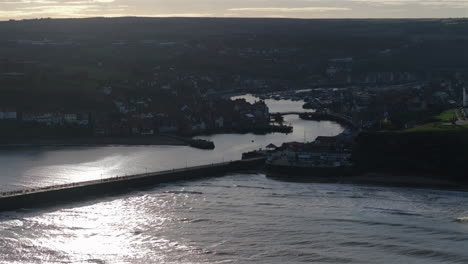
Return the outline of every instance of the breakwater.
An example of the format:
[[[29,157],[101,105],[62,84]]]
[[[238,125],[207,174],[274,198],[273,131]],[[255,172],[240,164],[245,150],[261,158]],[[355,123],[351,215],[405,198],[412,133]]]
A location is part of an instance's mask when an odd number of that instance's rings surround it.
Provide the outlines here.
[[[222,175],[232,172],[254,169],[260,167],[264,164],[264,158],[253,158],[253,159],[233,161],[186,168],[139,174],[82,182],[60,185],[0,193],[0,212],[25,208],[31,208],[81,200],[91,196],[95,196],[132,191],[132,189],[150,187],[162,183],[191,180]]]

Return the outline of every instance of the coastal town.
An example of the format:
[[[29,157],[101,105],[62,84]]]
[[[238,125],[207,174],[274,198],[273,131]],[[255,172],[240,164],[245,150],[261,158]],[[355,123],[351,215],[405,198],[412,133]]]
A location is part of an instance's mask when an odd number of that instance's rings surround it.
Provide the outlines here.
[[[32,62],[5,60],[1,61],[1,80],[5,89],[3,98],[14,102],[3,101],[0,110],[0,118],[1,132],[3,136],[117,136],[148,136],[163,134],[193,135],[226,131],[231,132],[260,132],[289,131],[271,125],[270,111],[262,100],[252,104],[240,99],[234,101],[230,100],[229,95],[252,93],[263,99],[305,101],[303,108],[315,110],[319,113],[335,114],[347,119],[361,129],[372,130],[388,130],[411,129],[425,122],[433,115],[449,109],[460,109],[460,115],[453,117],[461,121],[465,118],[467,101],[462,72],[434,75],[428,80],[418,80],[411,74],[401,74],[397,72],[379,73],[369,73],[357,82],[351,82],[352,58],[342,59],[329,59],[330,63],[323,71],[322,85],[329,86],[336,82],[338,87],[334,86],[321,88],[303,86],[300,90],[292,86],[278,87],[271,86],[260,80],[244,80],[232,89],[224,90],[214,80],[218,76],[186,76],[174,75],[173,80],[163,76],[163,71],[156,69],[146,77],[134,82],[109,82],[98,87],[92,92],[95,97],[91,101],[87,97],[69,95],[56,102],[51,102],[46,98],[18,98],[17,92],[8,91],[8,85],[20,85],[36,75],[40,68],[35,69]],[[75,76],[79,80],[87,80],[89,77]],[[338,77],[343,73],[347,73],[346,78]]]
[[[377,135],[379,143],[390,141],[386,137],[408,136],[418,138],[437,132],[441,137],[429,140],[439,148],[447,146],[444,134],[465,131],[468,127],[467,115],[468,103],[467,95],[468,71],[460,54],[452,51],[463,49],[458,40],[457,21],[409,22],[406,26],[444,27],[453,36],[442,43],[438,37],[423,32],[416,38],[402,31],[398,38],[391,38],[383,31],[367,28],[376,42],[367,42],[351,24],[344,29],[323,21],[316,22],[336,31],[351,41],[346,45],[329,36],[325,29],[305,29],[299,21],[293,21],[292,31],[278,33],[290,36],[283,42],[277,42],[258,28],[257,21],[244,20],[245,29],[231,28],[233,34],[228,34],[204,20],[196,20],[197,25],[209,25],[195,36],[185,29],[176,34],[169,34],[168,27],[178,27],[179,20],[152,20],[130,18],[114,20],[129,28],[139,26],[139,34],[114,32],[110,35],[97,35],[93,25],[107,27],[106,20],[88,18],[74,37],[64,37],[56,27],[45,35],[42,30],[51,20],[37,20],[36,28],[28,33],[8,31],[0,43],[0,131],[2,145],[43,145],[52,144],[91,145],[121,144],[128,145],[188,145],[205,149],[217,148],[214,143],[199,139],[198,136],[224,133],[259,134],[294,132],[294,127],[284,120],[286,115],[298,115],[300,119],[310,121],[331,121],[345,128],[346,145],[342,140],[343,134],[324,140],[335,143],[323,149],[322,138],[312,138],[305,142],[287,142],[275,148],[268,160],[291,163],[349,166],[360,166],[359,157],[377,158],[382,149],[372,149],[367,137]],[[275,101],[300,103],[303,107],[292,112],[273,111],[267,104]],[[426,55],[433,45],[442,45],[441,55],[429,61]],[[26,22],[9,20],[2,27],[9,28]],[[160,26],[156,35],[151,23],[167,23],[167,29]],[[251,101],[235,96],[250,94],[257,100]],[[396,150],[394,163],[401,164]],[[380,27],[387,28],[392,26],[382,21]],[[229,20],[218,20],[229,28]],[[382,156],[383,165],[392,164]],[[65,24],[73,25],[73,21],[64,20]],[[304,32],[314,32],[304,38]],[[415,145],[412,149],[425,149]]]
[[[287,0],[269,1],[247,0],[136,0],[0,0],[0,263],[112,263],[133,264],[168,263],[246,263],[265,264],[332,263],[435,264],[468,263],[468,12],[468,0]]]

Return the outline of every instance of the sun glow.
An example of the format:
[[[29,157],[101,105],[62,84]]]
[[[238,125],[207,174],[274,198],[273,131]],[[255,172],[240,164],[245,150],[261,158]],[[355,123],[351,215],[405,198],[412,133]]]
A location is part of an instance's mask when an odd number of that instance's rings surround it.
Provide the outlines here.
[[[245,0],[229,1],[202,0],[198,1],[184,0],[158,0],[149,2],[141,0],[28,0],[0,0],[0,20],[51,17],[57,18],[82,17],[92,17],[103,16],[107,17],[124,16],[169,17],[272,17],[319,18],[323,17],[332,18],[405,17],[459,17],[468,15],[468,0],[441,0],[437,1],[409,0],[294,0],[285,1],[275,0],[266,2]]]

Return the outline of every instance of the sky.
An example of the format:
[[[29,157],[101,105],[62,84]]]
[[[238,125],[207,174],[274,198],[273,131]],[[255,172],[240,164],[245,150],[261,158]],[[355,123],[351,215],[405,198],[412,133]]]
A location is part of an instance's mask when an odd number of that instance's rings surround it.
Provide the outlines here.
[[[102,16],[106,17],[127,16],[168,17],[277,17],[300,18],[429,18],[468,17],[468,0],[0,0],[0,20],[36,18],[68,18],[93,17]]]

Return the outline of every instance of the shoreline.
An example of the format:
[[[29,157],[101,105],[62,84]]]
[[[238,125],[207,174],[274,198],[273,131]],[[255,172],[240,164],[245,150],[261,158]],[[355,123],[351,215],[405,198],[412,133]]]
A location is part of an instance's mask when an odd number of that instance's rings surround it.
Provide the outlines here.
[[[4,140],[0,142],[0,148],[29,147],[66,147],[89,146],[111,146],[113,145],[130,146],[188,146],[189,144],[179,139],[173,138],[166,136],[161,136],[144,137],[94,137],[72,138],[62,138],[26,139],[18,139]]]
[[[274,174],[270,174],[264,171],[262,171],[267,177],[276,180],[281,181],[303,183],[335,184],[343,184],[354,185],[369,186],[390,187],[403,188],[426,189],[466,192],[468,192],[468,182],[459,182],[419,176],[412,176],[403,174],[399,175],[386,173],[379,173],[375,172],[367,173],[357,176],[331,177],[303,177]]]
[[[404,172],[400,173],[376,172],[369,172],[352,176],[330,176],[326,177],[314,176],[298,176],[281,174],[268,172],[264,169],[260,170],[255,170],[255,172],[264,174],[269,178],[281,181],[305,183],[349,184],[353,185],[390,187],[411,188],[417,188],[468,192],[468,182],[459,182],[438,178],[434,175]],[[36,147],[95,147],[99,146],[103,147],[108,146],[190,146],[189,141],[194,139],[165,135],[158,135],[149,137],[115,137],[101,138],[97,137],[77,138],[41,139],[31,139],[25,140],[15,139],[10,142],[0,142],[0,149]]]
[[[216,129],[212,129],[201,132],[186,134],[184,136],[193,138],[206,136],[210,136],[222,134],[227,134],[244,135],[248,134],[261,135],[273,134],[277,133],[284,134],[289,134],[293,132],[293,126],[269,124],[271,125],[262,128],[258,128],[250,129],[252,128],[244,129],[229,128],[227,129],[222,128]]]

